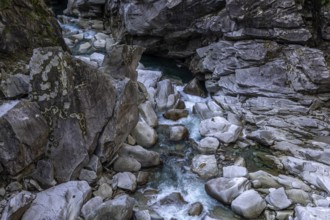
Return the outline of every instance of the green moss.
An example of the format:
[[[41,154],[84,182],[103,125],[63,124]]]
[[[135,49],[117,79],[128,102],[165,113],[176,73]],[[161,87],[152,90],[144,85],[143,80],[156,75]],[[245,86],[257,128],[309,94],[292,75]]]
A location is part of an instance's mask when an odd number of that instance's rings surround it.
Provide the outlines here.
[[[10,7],[11,3],[11,0],[0,0],[0,10],[6,9]]]

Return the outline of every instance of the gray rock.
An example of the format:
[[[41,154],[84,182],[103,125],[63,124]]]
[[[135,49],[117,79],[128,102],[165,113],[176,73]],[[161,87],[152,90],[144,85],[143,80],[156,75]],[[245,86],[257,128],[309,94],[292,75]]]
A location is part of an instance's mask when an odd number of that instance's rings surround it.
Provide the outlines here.
[[[100,220],[104,219],[123,220],[130,220],[132,216],[133,212],[133,207],[135,203],[134,199],[126,195],[122,195],[120,196],[115,198],[115,199],[107,201],[103,203],[97,208],[93,214],[88,216],[89,217],[85,220]]]
[[[23,96],[28,94],[29,88],[29,76],[21,74],[10,75],[6,80],[1,81],[0,86],[0,90],[6,98],[10,98],[11,99],[17,97]]]
[[[184,88],[183,91],[188,94],[196,96],[205,97],[203,98],[207,97],[207,93],[204,90],[202,86],[200,81],[196,78],[195,78],[189,82]]]
[[[231,124],[225,119],[221,117],[214,117],[210,119],[203,120],[200,125],[199,130],[202,136],[216,137],[216,138],[225,143],[229,143],[234,142],[236,141],[241,131],[241,128],[235,125]]]
[[[16,181],[9,183],[6,187],[6,191],[10,192],[21,191],[23,188],[22,184]]]
[[[307,192],[310,192],[311,190],[311,188],[305,183],[299,179],[291,176],[288,176],[280,174],[276,179],[278,183],[279,183],[284,186],[285,186],[286,189],[299,189],[303,190]]]
[[[266,201],[271,205],[274,210],[282,210],[288,208],[292,203],[292,201],[288,199],[288,198],[283,187],[273,190],[270,190],[270,192],[266,198]]]
[[[86,181],[71,181],[56,186],[41,192],[37,193],[36,198],[32,203],[30,208],[23,214],[22,220],[27,220],[34,219],[38,220],[45,219],[74,219],[78,218],[80,211],[84,201],[88,200],[91,194],[91,189]]]
[[[208,194],[212,197],[225,204],[229,204],[239,195],[250,188],[249,180],[243,177],[233,178],[232,179],[220,177],[220,178],[213,179],[208,181],[205,185],[205,189]]]
[[[138,210],[140,211],[136,211],[135,210],[134,215],[135,218],[133,219],[140,220],[151,220],[151,218],[150,214],[148,210]]]
[[[164,119],[165,118],[173,121],[176,121],[180,119],[188,116],[189,114],[188,110],[184,109],[171,109],[167,111],[163,114]]]
[[[265,146],[270,146],[274,144],[274,138],[272,137],[272,133],[268,131],[264,130],[256,130],[258,131],[254,131],[247,135],[247,138],[249,138],[256,141],[257,142]]]
[[[156,114],[154,110],[151,102],[149,101],[147,101],[139,105],[139,109],[140,115],[146,123],[150,126],[154,128],[158,126],[158,119]]]
[[[215,153],[218,148],[220,144],[218,140],[219,139],[217,139],[213,137],[206,137],[201,140],[198,145],[197,148],[200,153],[207,154],[211,154]]]
[[[89,215],[92,215],[98,207],[102,204],[103,200],[101,197],[97,196],[96,196],[86,202],[83,206],[81,210],[81,214],[84,219],[87,219]]]
[[[54,178],[54,171],[53,164],[48,160],[40,160],[37,162],[37,166],[35,170],[32,174],[32,177],[40,183],[43,187],[48,188],[56,185],[56,182]]]
[[[232,203],[231,205],[231,209],[236,213],[247,218],[257,218],[263,211],[266,207],[266,203],[258,193],[254,190],[248,190],[239,195]]]
[[[113,176],[113,184],[112,184],[114,188],[119,188],[131,191],[134,192],[137,186],[137,181],[135,175],[129,172],[120,172]]]
[[[102,171],[102,165],[98,156],[94,155],[92,155],[89,162],[86,167],[86,169],[90,170],[95,172],[97,176],[101,175]]]
[[[47,142],[49,131],[45,118],[42,115],[37,104],[24,100],[20,101],[11,101],[3,103],[0,107],[0,161],[4,167],[12,176],[17,174],[33,162],[44,153],[44,148]]]
[[[140,185],[145,185],[149,180],[150,173],[149,172],[139,171],[137,177],[137,184]]]
[[[78,52],[80,54],[86,54],[89,50],[90,48],[91,50],[92,44],[88,42],[84,42],[86,43],[81,43],[83,44],[79,45]]]
[[[198,216],[202,213],[203,209],[203,207],[202,203],[198,202],[194,203],[190,206],[190,207],[188,211],[188,215],[191,216]]]
[[[213,101],[209,100],[208,102],[204,103],[196,103],[193,108],[193,111],[194,113],[199,115],[202,120],[203,118],[203,120],[218,116],[222,117],[223,116],[223,112],[221,108]]]
[[[97,176],[96,172],[91,170],[83,169],[80,172],[79,179],[81,180],[85,180],[88,184],[93,185],[95,183],[96,183],[98,177]]]
[[[135,159],[139,162],[140,162],[142,167],[144,168],[149,167],[156,166],[160,164],[160,157],[159,153],[152,151],[147,150],[140,146],[136,145],[137,146],[132,146],[127,144],[123,144],[122,148],[120,149],[119,154],[120,156],[124,156],[131,157]]]
[[[184,199],[181,193],[177,192],[173,192],[168,195],[167,195],[154,204],[152,205],[155,206],[155,205],[160,206],[171,205],[182,206],[186,204],[188,203],[184,200]]]
[[[162,73],[159,71],[149,70],[139,69],[137,70],[138,74],[138,78],[137,80],[143,84],[144,84],[147,89],[151,87],[156,88],[158,82],[162,76]]]
[[[162,111],[167,110],[173,107],[177,101],[178,98],[175,90],[174,87],[170,81],[171,80],[162,80],[157,83],[157,88],[155,96],[155,99],[158,111]]]
[[[157,142],[158,136],[155,130],[146,123],[141,121],[139,121],[135,128],[133,130],[131,134],[133,136],[137,143],[138,144],[144,147],[150,147],[154,145]]]
[[[229,178],[238,177],[248,177],[248,172],[246,168],[245,167],[233,165],[234,166],[229,166],[223,167],[223,177]]]
[[[112,197],[113,193],[113,191],[111,187],[108,183],[102,183],[98,188],[97,190],[93,192],[93,195],[97,197],[101,197],[104,200],[110,199]]]
[[[115,171],[120,172],[130,172],[139,171],[141,168],[141,164],[135,158],[131,157],[119,156],[114,163],[114,165],[113,166]]]
[[[198,174],[201,178],[206,179],[207,179],[218,176],[219,174],[219,172],[218,167],[216,159],[214,155],[197,155],[192,159],[192,163],[191,167],[193,172]]]
[[[309,203],[311,203],[310,195],[306,192],[302,190],[298,189],[290,189],[285,191],[288,198],[288,199],[292,201],[292,203],[296,204],[300,204],[304,206],[305,206]]]
[[[295,211],[295,216],[296,216],[295,220],[311,220],[328,219],[328,218],[330,215],[330,210],[327,206],[326,208],[322,207],[308,207],[310,206],[304,207],[300,206],[296,206]]]
[[[21,219],[21,218],[26,210],[30,207],[30,205],[35,198],[36,197],[35,195],[31,193],[26,191],[23,191],[21,192],[9,199],[5,208],[2,213],[2,215],[1,220],[5,220],[9,219],[16,220]]]
[[[105,55],[103,54],[94,52],[94,54],[93,52],[90,56],[90,60],[96,62],[97,62],[98,66],[101,66],[103,62]]]
[[[169,139],[172,141],[178,141],[186,139],[189,137],[189,132],[187,128],[185,126],[181,125],[174,125],[176,126],[172,126],[169,128],[169,132],[170,134]]]
[[[258,181],[260,184],[262,186],[257,188],[279,188],[282,186],[276,181],[276,177],[264,171],[261,170],[253,173],[249,173],[249,179],[252,181]]]

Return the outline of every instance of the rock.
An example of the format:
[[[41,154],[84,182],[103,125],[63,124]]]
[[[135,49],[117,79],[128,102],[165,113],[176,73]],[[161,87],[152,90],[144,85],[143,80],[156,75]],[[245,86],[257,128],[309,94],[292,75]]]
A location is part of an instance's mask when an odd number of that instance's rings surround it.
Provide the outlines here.
[[[288,208],[292,203],[292,201],[288,199],[288,198],[283,187],[273,190],[270,190],[270,192],[266,198],[266,201],[271,205],[274,210],[282,210]]]
[[[115,198],[115,199],[107,201],[103,203],[98,207],[97,208],[93,214],[88,216],[89,217],[85,220],[99,220],[103,219],[124,220],[130,220],[132,216],[133,212],[133,207],[135,203],[134,199],[126,195],[122,195],[120,196]]]
[[[203,205],[199,202],[195,202],[197,203],[193,203],[190,207],[188,211],[188,215],[191,216],[198,216],[202,213],[203,209]]]
[[[266,203],[258,193],[254,190],[248,190],[239,195],[232,203],[231,205],[231,209],[236,213],[247,218],[257,218],[263,211],[266,207]]]
[[[150,174],[149,172],[139,171],[137,177],[137,184],[140,185],[146,185],[144,184],[148,183]]]
[[[290,189],[285,191],[288,198],[288,199],[292,201],[292,203],[296,204],[300,204],[304,206],[305,206],[309,203],[311,203],[311,200],[309,194],[302,190],[298,189]]]
[[[103,200],[101,197],[97,196],[96,196],[86,202],[83,206],[81,210],[81,214],[84,219],[87,219],[89,215],[92,215],[98,207],[102,204]]]
[[[258,181],[260,184],[262,186],[257,188],[280,188],[281,186],[276,180],[276,178],[270,174],[264,171],[261,170],[253,173],[249,173],[249,179],[252,181]]]
[[[268,131],[264,130],[256,130],[258,131],[253,131],[253,132],[247,135],[247,138],[254,140],[262,145],[266,146],[270,146],[274,144],[274,138],[272,137],[272,133]]]
[[[81,43],[83,44],[79,45],[78,52],[80,54],[85,54],[89,51],[92,46],[91,43],[87,42],[84,42],[86,43]]]
[[[178,141],[186,139],[189,137],[189,132],[187,128],[185,126],[181,125],[177,125],[175,126],[171,126],[169,129],[170,135],[169,140],[174,141]]]
[[[6,191],[10,192],[21,191],[23,188],[22,184],[18,183],[20,182],[15,181],[10,183],[6,186]]]
[[[206,137],[201,140],[198,145],[197,148],[200,153],[207,154],[211,154],[215,153],[218,148],[220,144],[218,140],[219,139],[217,139],[213,137]]]
[[[151,220],[151,218],[150,214],[148,210],[138,210],[140,211],[136,211],[135,210],[134,215],[135,218],[133,219],[140,220]]]
[[[154,128],[158,126],[158,119],[156,114],[154,110],[151,102],[149,101],[147,101],[139,105],[139,109],[140,115],[143,119],[150,127]]]
[[[42,187],[48,188],[56,185],[56,182],[54,178],[54,169],[52,163],[48,160],[40,160],[37,162],[37,166],[35,170],[32,174],[32,177],[40,183]]]
[[[199,115],[202,120],[203,118],[203,120],[218,116],[222,117],[223,115],[222,109],[216,104],[212,101],[209,101],[205,103],[196,103],[193,108],[193,111],[194,113]]]
[[[229,166],[223,167],[223,177],[229,178],[238,177],[248,177],[248,172],[246,168],[245,167],[233,165],[234,166]]]
[[[188,116],[189,114],[188,110],[184,109],[171,109],[167,111],[163,114],[164,119],[165,118],[173,121],[176,121],[180,119]]]
[[[101,66],[103,62],[105,55],[102,55],[104,54],[94,52],[94,53],[91,54],[90,59],[92,61],[97,62],[99,66]]]
[[[10,75],[6,80],[1,81],[0,86],[0,90],[2,93],[6,98],[10,99],[23,96],[28,94],[29,84],[29,76],[21,74]]]
[[[24,100],[20,101],[11,101],[3,103],[0,107],[0,160],[5,169],[9,172],[10,175],[15,175],[32,163],[44,153],[44,146],[46,145],[49,131],[45,118],[42,115],[37,104]]]
[[[199,129],[200,133],[202,136],[215,137],[221,141],[225,143],[229,143],[234,142],[236,141],[241,131],[241,128],[235,125],[231,124],[225,119],[221,117],[212,117],[214,118],[204,120],[202,121],[201,122]]]
[[[207,94],[203,88],[200,81],[196,78],[195,78],[192,80],[185,86],[183,91],[186,93],[191,95],[198,96],[205,98],[207,97]]]
[[[206,179],[207,179],[218,176],[219,174],[219,172],[218,167],[216,159],[214,155],[197,155],[192,159],[192,163],[191,167],[193,172],[198,174],[201,178]]]
[[[91,170],[83,169],[80,172],[79,179],[81,180],[85,180],[88,184],[92,185],[96,182],[98,177],[97,176],[96,172]]]
[[[234,165],[244,167],[246,167],[246,163],[244,158],[243,157],[239,157],[235,160]]]
[[[153,151],[149,151],[145,149],[140,146],[136,145],[137,146],[133,146],[126,144],[124,144],[120,150],[119,153],[120,156],[124,156],[131,157],[135,159],[139,162],[143,168],[149,167],[156,166],[160,164],[160,157],[159,153]]]
[[[159,81],[157,84],[157,91],[156,89],[155,99],[158,111],[162,111],[170,109],[174,106],[177,101],[178,98],[175,90],[174,87],[170,81],[171,80],[165,80]]]
[[[106,46],[106,40],[100,39],[93,41],[93,45],[92,43],[93,47],[95,47],[97,49],[104,49]]]
[[[184,200],[184,199],[182,195],[178,192],[174,192],[166,196],[157,202],[156,204],[160,206],[171,205],[182,206],[188,203]]]
[[[304,207],[300,206],[296,206],[295,210],[296,220],[313,220],[324,219],[328,219],[328,218],[330,214],[330,210],[327,206],[326,208],[320,207],[308,207],[310,206]]]
[[[158,136],[155,130],[146,123],[141,121],[139,121],[135,128],[133,130],[131,134],[134,138],[136,140],[137,144],[142,146],[145,147],[150,147],[154,145],[157,142]]]
[[[137,186],[137,181],[135,175],[129,172],[120,172],[122,173],[117,173],[117,174],[113,176],[113,187],[116,188],[116,187],[134,192]]]
[[[91,189],[86,181],[71,181],[56,186],[41,192],[37,193],[36,198],[32,203],[30,208],[23,214],[22,220],[39,219],[74,219],[78,218],[80,211],[84,201],[88,200],[91,194]]]
[[[104,200],[107,200],[111,198],[113,194],[113,191],[111,187],[108,183],[102,183],[97,190],[93,192],[93,195],[97,197],[101,197],[103,201]]]
[[[232,179],[220,177],[220,178],[213,179],[208,181],[205,185],[205,189],[208,195],[209,195],[222,203],[227,204],[229,204],[239,195],[250,188],[249,180],[243,177],[233,178]]]
[[[152,88],[150,87],[156,88],[157,84],[162,76],[162,73],[159,71],[149,70],[139,69],[137,70],[138,74],[138,78],[137,80],[143,84],[147,89]]]
[[[130,172],[139,171],[141,168],[141,164],[135,159],[131,157],[125,157],[119,156],[114,163],[113,167],[116,172]]]
[[[286,189],[301,189],[307,192],[310,192],[311,190],[311,188],[305,183],[299,179],[291,176],[288,176],[280,174],[276,179],[278,183],[284,186],[285,186]]]
[[[90,170],[95,172],[97,176],[101,175],[102,171],[102,165],[98,156],[94,155],[92,155],[89,162],[86,167],[86,169]]]
[[[5,196],[6,192],[5,188],[3,187],[1,187],[0,190],[0,196],[3,197]]]
[[[30,207],[30,205],[35,198],[36,197],[35,195],[31,193],[26,191],[23,191],[21,192],[9,199],[5,208],[2,213],[2,215],[1,220],[5,220],[9,219],[16,220],[21,219],[21,218],[26,210]]]

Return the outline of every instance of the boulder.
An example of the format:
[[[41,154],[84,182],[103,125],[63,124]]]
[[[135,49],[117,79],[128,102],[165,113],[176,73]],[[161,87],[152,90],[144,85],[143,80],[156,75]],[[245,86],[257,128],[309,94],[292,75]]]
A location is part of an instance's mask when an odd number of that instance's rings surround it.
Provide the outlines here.
[[[86,202],[83,206],[81,210],[81,216],[85,218],[83,219],[87,219],[89,215],[92,215],[97,208],[102,204],[103,200],[101,197],[97,196],[96,196]]]
[[[120,149],[119,154],[121,156],[131,157],[135,159],[140,163],[143,168],[149,167],[156,166],[160,164],[160,157],[159,153],[152,151],[147,150],[140,146],[136,145],[137,146],[132,146],[127,144],[123,144],[122,148]]]
[[[141,168],[141,164],[134,158],[133,157],[119,156],[116,160],[113,165],[114,170],[117,172],[130,172],[139,171]]]
[[[102,183],[98,188],[97,190],[93,192],[93,194],[94,196],[102,198],[102,202],[104,200],[107,200],[111,198],[113,194],[113,191],[111,187],[108,183]]]
[[[231,124],[224,118],[220,117],[212,117],[214,118],[203,120],[201,123],[199,129],[200,133],[202,136],[215,137],[221,141],[222,142],[226,143],[230,143],[235,142],[238,138],[239,134],[241,133],[241,129],[239,126]]]
[[[229,166],[223,167],[223,177],[229,178],[238,177],[248,177],[248,172],[246,168],[245,167],[233,165],[234,166]]]
[[[188,211],[188,215],[191,216],[198,216],[202,213],[203,209],[203,207],[202,203],[198,202],[194,203],[190,206],[190,207]]]
[[[85,220],[100,220],[104,219],[121,220],[130,220],[132,216],[133,212],[133,207],[135,203],[134,199],[126,195],[121,195],[112,200],[109,200],[103,203],[95,209],[93,213],[89,215],[87,219]]]
[[[90,56],[90,60],[98,63],[99,66],[101,66],[103,62],[105,55],[103,54],[94,52],[94,54],[93,52]]]
[[[169,129],[169,140],[174,141],[178,141],[186,139],[189,137],[189,132],[187,128],[185,126],[181,125],[174,125],[176,126],[171,126]]]
[[[162,206],[169,205],[183,206],[184,205],[188,203],[186,202],[181,194],[182,193],[177,192],[173,192],[168,195],[167,195],[161,199],[156,203],[154,205]]]
[[[247,135],[247,138],[254,140],[260,144],[266,146],[270,146],[274,144],[274,136],[273,138],[272,133],[266,130],[257,130],[252,132]]]
[[[21,192],[9,199],[6,206],[3,211],[2,214],[1,220],[5,220],[9,219],[13,220],[17,220],[21,219],[24,213],[30,206],[32,202],[35,198],[36,197],[35,195],[31,193],[26,191],[23,191]]]
[[[229,204],[238,196],[242,193],[250,188],[249,180],[243,177],[233,178],[227,178],[221,177],[219,178],[213,179],[208,181],[205,185],[205,189],[208,195],[225,204]]]
[[[39,160],[37,163],[36,169],[33,171],[32,176],[32,177],[40,183],[42,187],[47,188],[51,187],[56,185],[56,182],[54,178],[54,171],[53,164],[48,160]]]
[[[164,111],[170,109],[176,104],[178,97],[176,90],[175,90],[173,85],[170,80],[166,79],[166,80],[159,81],[157,84],[157,88],[155,96],[155,99],[158,111]]]
[[[149,101],[147,101],[139,105],[139,111],[140,115],[145,122],[151,127],[153,128],[157,127],[158,123],[158,119],[156,114],[154,110],[151,102]]]
[[[131,191],[134,192],[137,186],[137,181],[135,175],[129,172],[120,172],[113,176],[113,182],[112,184],[114,188],[119,188]]]
[[[206,137],[201,140],[198,145],[197,148],[200,153],[207,154],[214,154],[217,150],[220,144],[218,140],[219,139],[217,139],[213,137]]]
[[[137,80],[143,84],[147,89],[152,88],[150,87],[156,88],[158,82],[162,76],[162,74],[160,71],[148,70],[143,69],[139,69],[137,70],[138,74],[138,78]]]
[[[292,203],[292,201],[288,199],[288,198],[283,187],[273,190],[270,190],[270,192],[266,198],[265,198],[267,202],[271,205],[274,210],[282,210],[288,208]]]
[[[188,94],[205,98],[206,96],[207,98],[207,94],[206,92],[202,86],[200,81],[196,78],[195,78],[189,82],[184,88],[183,91]]]
[[[163,114],[164,119],[165,118],[173,121],[176,121],[180,119],[188,116],[189,114],[188,110],[184,109],[171,109],[167,111]]]
[[[134,211],[134,219],[139,220],[151,220],[151,218],[150,214],[148,210],[141,210],[137,211]]]
[[[1,81],[0,86],[0,90],[5,97],[5,98],[10,99],[24,96],[28,94],[29,88],[29,76],[27,75],[20,74],[10,75],[7,79]]]
[[[83,168],[80,172],[79,179],[81,180],[85,180],[89,185],[93,185],[96,182],[98,177],[95,171],[84,169]]]
[[[301,204],[299,205],[307,206],[310,202],[311,204],[311,196],[306,192],[302,190],[298,189],[288,189],[290,190],[285,190],[286,194],[288,198],[288,199],[292,201],[292,203],[297,204]]]
[[[146,123],[142,121],[139,121],[134,129],[133,129],[131,134],[136,141],[138,145],[140,145],[144,147],[150,147],[154,145],[157,142],[158,136],[155,130]]]
[[[214,155],[197,155],[193,157],[191,167],[193,172],[198,174],[201,178],[206,179],[207,179],[218,176],[219,175],[218,164],[217,166],[217,161]]]
[[[22,220],[27,220],[34,219],[38,220],[45,219],[74,219],[78,218],[81,209],[84,202],[90,198],[91,194],[91,189],[86,181],[71,181],[70,182],[64,183],[48,189],[44,191],[37,193],[35,199],[32,203],[29,209],[23,214]]]
[[[282,186],[276,181],[276,177],[264,171],[260,170],[253,173],[249,173],[249,179],[253,182],[257,182],[259,183],[257,184],[261,186],[257,188],[279,188]]]
[[[37,104],[24,100],[19,101],[13,101],[5,102],[0,105],[0,162],[9,173],[11,175],[16,175],[29,165],[37,160],[41,156],[44,154],[44,149],[48,141],[49,129],[46,120],[41,113]]]
[[[310,206],[304,207],[300,206],[296,206],[295,211],[296,220],[309,220],[328,219],[330,215],[330,208],[328,207],[308,207]]]
[[[101,175],[102,171],[103,168],[101,163],[99,157],[95,155],[92,155],[89,162],[86,166],[86,170],[87,169],[95,172],[97,176]]]
[[[266,207],[266,203],[258,193],[254,190],[248,190],[239,195],[232,203],[231,205],[231,209],[236,213],[246,218],[257,218],[263,211]]]

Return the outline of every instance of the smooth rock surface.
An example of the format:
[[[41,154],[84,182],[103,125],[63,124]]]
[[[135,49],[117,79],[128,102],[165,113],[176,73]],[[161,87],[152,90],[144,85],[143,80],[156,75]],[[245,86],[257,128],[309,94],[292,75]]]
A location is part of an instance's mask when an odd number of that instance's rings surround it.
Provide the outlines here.
[[[291,205],[293,201],[289,200],[283,187],[280,188],[273,190],[271,190],[268,196],[265,198],[267,202],[271,205],[274,210],[281,210],[285,209]]]
[[[219,174],[219,172],[216,159],[214,155],[197,155],[192,159],[192,163],[191,167],[193,172],[198,174],[201,178],[206,179],[207,179],[218,176]]]
[[[158,136],[155,130],[146,123],[141,121],[139,121],[136,126],[131,133],[138,145],[140,145],[144,147],[150,147],[154,145],[157,142]]]
[[[229,178],[238,177],[248,177],[248,171],[245,167],[233,165],[234,166],[229,166],[223,167],[223,177]]]

